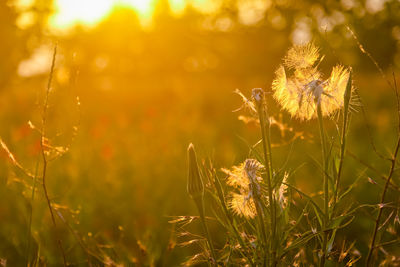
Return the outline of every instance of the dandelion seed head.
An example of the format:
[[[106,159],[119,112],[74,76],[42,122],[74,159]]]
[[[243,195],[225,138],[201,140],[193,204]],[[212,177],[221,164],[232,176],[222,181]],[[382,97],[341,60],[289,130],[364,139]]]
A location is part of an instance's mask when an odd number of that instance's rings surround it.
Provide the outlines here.
[[[222,167],[221,171],[228,175],[227,180],[227,184],[234,187],[247,191],[249,190],[249,185],[252,181],[257,182],[262,180],[259,174],[263,167],[263,165],[254,159],[246,159],[245,161],[237,166],[233,166],[230,170]]]
[[[308,68],[312,67],[320,58],[319,50],[313,43],[309,43],[305,45],[296,45],[291,48],[284,59],[284,63],[286,67],[291,68],[305,69]]]
[[[344,95],[350,70],[340,65],[335,66],[332,70],[330,77],[327,79],[323,79],[321,74],[318,70],[316,64],[320,58],[318,49],[312,44],[297,46],[290,49],[284,60],[284,66],[280,66],[276,72],[276,77],[272,84],[272,89],[274,93],[274,97],[284,109],[288,111],[292,116],[301,120],[308,120],[317,117],[317,105],[321,105],[322,114],[325,116],[330,116],[340,109],[344,104]]]
[[[256,214],[256,210],[255,206],[254,201],[252,198],[248,198],[246,195],[242,194],[234,193],[230,193],[230,198],[228,202],[230,209],[237,215],[242,216],[246,218],[254,218]]]
[[[229,206],[235,214],[248,218],[253,218],[256,214],[254,199],[254,194],[260,194],[260,183],[262,180],[260,173],[263,168],[263,165],[255,159],[246,159],[245,161],[237,166],[233,166],[230,170],[226,169],[221,170],[228,175],[227,181],[228,185],[232,186],[238,189],[240,193],[232,192],[230,195],[228,202]]]
[[[227,184],[234,187],[248,189],[249,181],[244,171],[244,163],[241,164],[237,166],[233,166],[230,170],[228,169],[222,168],[221,171],[228,175],[227,180]]]
[[[327,81],[326,86],[324,86],[324,92],[325,96],[321,98],[321,103],[322,111],[324,116],[328,116],[332,114],[336,110],[340,109],[344,104],[344,96],[346,88],[347,82],[349,78],[350,70],[340,65],[336,65],[332,70],[330,77]]]

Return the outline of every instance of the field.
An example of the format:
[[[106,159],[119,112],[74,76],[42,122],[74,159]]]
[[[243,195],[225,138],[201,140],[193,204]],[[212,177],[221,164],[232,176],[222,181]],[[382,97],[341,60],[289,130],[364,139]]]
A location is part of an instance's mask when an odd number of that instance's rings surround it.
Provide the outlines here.
[[[56,1],[26,1],[30,5],[8,0],[0,3],[0,116],[0,266],[374,266],[400,266],[400,185],[398,152],[400,144],[399,78],[400,64],[400,4],[396,1],[349,1],[318,3],[311,1],[211,1],[152,1],[150,10],[117,5],[94,23],[85,22],[55,25]],[[90,19],[95,16],[87,9],[82,18]],[[178,3],[185,7],[178,12]],[[78,14],[79,4],[72,11]]]

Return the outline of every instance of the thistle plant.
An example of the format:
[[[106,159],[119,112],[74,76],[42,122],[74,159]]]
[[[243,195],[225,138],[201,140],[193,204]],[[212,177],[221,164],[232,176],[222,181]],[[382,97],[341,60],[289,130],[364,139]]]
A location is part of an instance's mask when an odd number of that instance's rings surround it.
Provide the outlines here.
[[[328,177],[330,156],[327,143],[323,117],[332,115],[339,110],[344,110],[339,169],[336,179],[336,189],[334,195],[334,203],[336,201],[343,160],[348,113],[350,103],[351,89],[350,70],[339,65],[334,67],[329,78],[323,79],[322,74],[318,70],[318,64],[324,59],[320,55],[317,47],[311,43],[306,45],[295,46],[289,50],[284,60],[284,66],[279,67],[276,73],[276,78],[273,83],[272,89],[274,92],[274,97],[292,116],[301,120],[308,120],[317,117],[319,126],[321,143],[322,157],[322,168],[324,199],[323,218],[321,226],[321,230],[323,234],[322,238],[320,266],[324,266],[327,252],[327,245],[329,236],[328,227],[331,217],[331,210],[329,205],[331,196],[329,188]],[[287,72],[292,72],[291,76],[287,76]]]
[[[341,230],[351,224],[359,211],[372,206],[345,201],[363,176],[363,172],[346,187],[341,182],[347,154],[356,157],[347,149],[347,137],[353,112],[357,111],[358,99],[352,80],[352,69],[339,65],[334,66],[326,78],[318,68],[323,59],[318,48],[313,43],[295,46],[289,50],[278,70],[272,84],[272,95],[284,111],[288,112],[292,118],[301,121],[314,121],[318,124],[320,145],[315,146],[321,150],[320,175],[309,177],[312,182],[322,181],[322,193],[306,194],[292,183],[296,170],[290,169],[284,164],[279,167],[279,161],[273,163],[273,147],[280,146],[279,141],[274,143],[271,127],[276,125],[280,131],[286,131],[298,136],[294,129],[276,119],[267,106],[267,92],[260,88],[254,88],[249,98],[239,91],[243,104],[241,109],[247,112],[246,116],[238,116],[243,122],[256,124],[259,128],[260,140],[253,145],[249,144],[249,155],[239,163],[227,168],[221,168],[219,173],[210,160],[198,165],[193,145],[189,145],[189,175],[188,192],[196,204],[204,230],[207,246],[203,246],[204,253],[195,255],[186,262],[187,265],[200,263],[202,258],[208,260],[208,265],[267,266],[307,266],[311,264],[323,266],[334,264],[352,266],[363,256],[356,248],[357,241],[348,242]],[[384,201],[389,187],[397,188],[391,181],[395,168],[399,146],[398,141],[391,160],[392,164],[381,197],[381,204],[373,233],[367,258],[367,266],[371,266],[379,230],[392,217],[393,211],[383,225],[380,222],[383,216]],[[204,205],[203,198],[206,192],[209,197],[214,218],[218,223],[218,227],[226,233],[225,245],[216,250],[204,216]],[[184,227],[193,221],[192,217],[184,216],[174,221],[182,224],[181,230],[185,236],[191,236]],[[327,126],[333,123],[338,129],[336,137]],[[198,241],[194,240],[184,243],[189,245]],[[381,245],[396,243],[397,239]]]
[[[276,225],[276,213],[275,200],[273,194],[273,185],[272,154],[271,150],[270,129],[270,120],[268,116],[265,101],[265,95],[262,89],[257,88],[252,90],[252,96],[256,105],[256,109],[258,114],[261,132],[263,149],[264,161],[265,166],[267,166],[266,177],[270,215],[270,234],[271,238],[270,245],[270,255],[272,263],[272,266],[276,266]]]

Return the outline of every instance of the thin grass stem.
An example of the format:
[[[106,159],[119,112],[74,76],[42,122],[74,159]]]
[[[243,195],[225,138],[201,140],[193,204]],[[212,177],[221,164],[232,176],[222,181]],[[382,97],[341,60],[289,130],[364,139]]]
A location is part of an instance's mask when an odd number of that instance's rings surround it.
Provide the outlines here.
[[[369,249],[369,250],[366,261],[366,266],[368,267],[373,266],[373,263],[372,256],[375,249],[375,244],[378,231],[380,225],[380,221],[382,216],[384,206],[379,206],[379,211],[377,217],[375,221],[375,225],[370,244]],[[395,149],[392,157],[390,170],[388,175],[386,181],[384,188],[382,192],[380,204],[383,204],[385,201],[386,194],[388,190],[391,178],[392,178],[395,169],[397,157],[400,146],[400,134],[399,134]]]
[[[32,229],[33,211],[33,204],[35,196],[36,186],[37,177],[38,173],[40,159],[39,157],[36,163],[35,172],[33,179],[32,191],[31,196],[31,202],[29,214],[28,234],[27,237],[27,266],[31,265],[30,264],[30,256],[31,236]]]
[[[54,228],[58,227],[57,226],[54,214],[48,192],[46,184],[46,178],[48,161],[46,155],[46,137],[45,130],[46,132],[47,113],[49,97],[50,92],[54,70],[55,62],[57,51],[57,44],[54,49],[52,60],[51,68],[46,91],[42,114],[42,124],[40,134],[40,147],[42,158],[43,163],[42,172],[42,184],[45,196],[51,217]],[[57,237],[57,243],[60,250],[63,258],[63,262],[64,266],[67,266],[66,256],[62,244],[61,239]]]

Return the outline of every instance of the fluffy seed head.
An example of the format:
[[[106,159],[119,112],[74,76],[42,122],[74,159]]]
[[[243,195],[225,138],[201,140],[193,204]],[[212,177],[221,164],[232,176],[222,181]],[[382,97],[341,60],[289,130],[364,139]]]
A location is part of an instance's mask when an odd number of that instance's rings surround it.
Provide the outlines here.
[[[289,68],[296,68],[300,69],[309,68],[313,66],[320,58],[319,50],[313,43],[309,43],[305,45],[296,45],[289,49],[288,53],[284,59],[284,64]]]
[[[221,169],[224,173],[228,175],[227,181],[228,185],[232,186],[241,190],[248,191],[249,189],[249,184],[253,181],[257,183],[261,181],[262,179],[259,174],[263,167],[257,160],[253,159],[246,159],[246,161],[242,163],[237,166],[233,166],[230,170],[225,168]]]
[[[317,48],[312,44],[297,46],[290,49],[284,60],[284,66],[280,66],[276,72],[276,77],[272,85],[272,89],[274,93],[274,98],[279,102],[283,109],[287,110],[292,116],[304,121],[317,117],[317,105],[321,105],[322,114],[325,116],[330,116],[344,106],[344,95],[350,71],[345,67],[338,65],[333,68],[329,79],[323,79],[321,74],[318,70],[316,65],[321,59]]]
[[[254,200],[243,194],[233,193],[230,196],[229,203],[228,201],[229,206],[236,215],[242,216],[248,218],[254,218],[256,214],[256,210],[254,202]]]
[[[221,171],[228,175],[227,180],[227,184],[236,188],[248,188],[249,181],[248,181],[247,177],[243,171],[244,169],[244,163],[242,163],[237,166],[233,166],[230,170],[222,167]]]
[[[262,180],[260,173],[264,166],[255,159],[246,159],[246,161],[237,166],[233,166],[231,170],[225,169],[221,170],[228,175],[227,182],[230,185],[238,189],[239,193],[231,193],[228,202],[229,206],[235,214],[249,218],[253,218],[256,214],[255,204],[254,199],[255,194],[260,195],[260,184]]]

